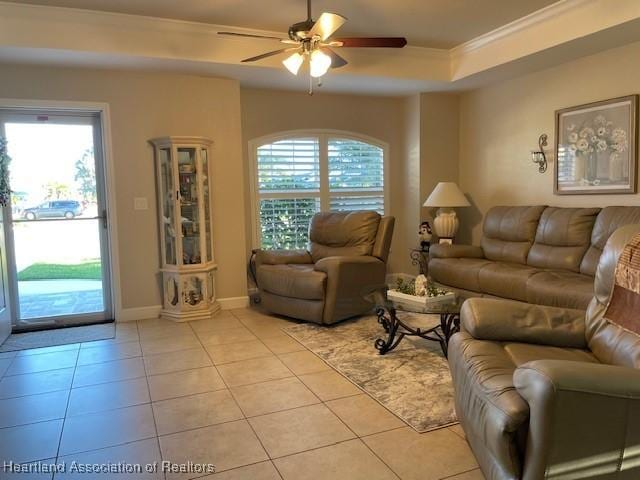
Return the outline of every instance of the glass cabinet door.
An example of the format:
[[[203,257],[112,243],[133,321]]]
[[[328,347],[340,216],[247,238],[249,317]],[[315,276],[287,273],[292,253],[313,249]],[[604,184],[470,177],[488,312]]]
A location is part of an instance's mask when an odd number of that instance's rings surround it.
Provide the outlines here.
[[[200,222],[200,202],[198,184],[197,177],[198,179],[196,148],[190,147],[178,147],[177,150],[180,204],[180,219],[182,234],[182,261],[183,265],[199,264],[202,262]]]
[[[211,262],[213,259],[212,246],[211,229],[210,206],[209,177],[209,173],[208,150],[203,148],[201,151],[202,173],[202,186],[204,211],[205,233],[206,257],[206,261]]]
[[[168,265],[175,265],[177,258],[177,241],[175,227],[175,191],[173,186],[174,182],[173,165],[171,158],[171,149],[168,147],[159,149],[159,161],[161,192],[162,214],[162,228],[164,232],[164,262]]]

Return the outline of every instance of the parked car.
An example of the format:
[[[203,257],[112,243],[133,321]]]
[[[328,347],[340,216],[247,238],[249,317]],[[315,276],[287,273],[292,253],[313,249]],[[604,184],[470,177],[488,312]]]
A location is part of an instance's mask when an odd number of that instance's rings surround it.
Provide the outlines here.
[[[72,200],[57,200],[45,202],[35,207],[24,209],[22,214],[25,219],[30,220],[35,220],[41,218],[64,218],[71,219],[81,214],[83,210],[80,202]]]

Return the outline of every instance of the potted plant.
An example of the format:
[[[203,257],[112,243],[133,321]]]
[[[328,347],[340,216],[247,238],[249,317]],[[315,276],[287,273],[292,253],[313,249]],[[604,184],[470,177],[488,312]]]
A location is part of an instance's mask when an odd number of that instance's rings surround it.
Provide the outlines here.
[[[440,287],[424,275],[418,275],[415,279],[408,281],[398,278],[395,289],[389,289],[387,292],[388,299],[399,304],[421,308],[432,305],[455,301],[456,297],[455,292]]]

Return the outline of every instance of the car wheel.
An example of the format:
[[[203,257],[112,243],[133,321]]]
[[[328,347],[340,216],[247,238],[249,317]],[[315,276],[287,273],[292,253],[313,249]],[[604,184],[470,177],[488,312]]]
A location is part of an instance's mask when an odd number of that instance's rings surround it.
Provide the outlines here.
[[[73,212],[69,211],[67,211],[66,213],[65,211],[64,217],[68,219],[73,219],[75,216]]]
[[[25,218],[28,220],[34,220],[36,219],[36,215],[35,214],[31,212],[27,212],[25,215]]]

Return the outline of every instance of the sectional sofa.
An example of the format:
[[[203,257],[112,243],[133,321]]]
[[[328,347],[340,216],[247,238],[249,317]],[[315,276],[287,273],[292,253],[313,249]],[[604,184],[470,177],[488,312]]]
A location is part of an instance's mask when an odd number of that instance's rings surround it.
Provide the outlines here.
[[[466,296],[498,297],[536,304],[585,310],[594,294],[594,277],[599,259],[607,240],[613,232],[624,225],[640,223],[640,207],[568,208],[541,206],[499,206],[490,209],[484,219],[482,238],[479,246],[465,245],[433,245],[430,251],[429,274],[437,282],[459,291]]]

